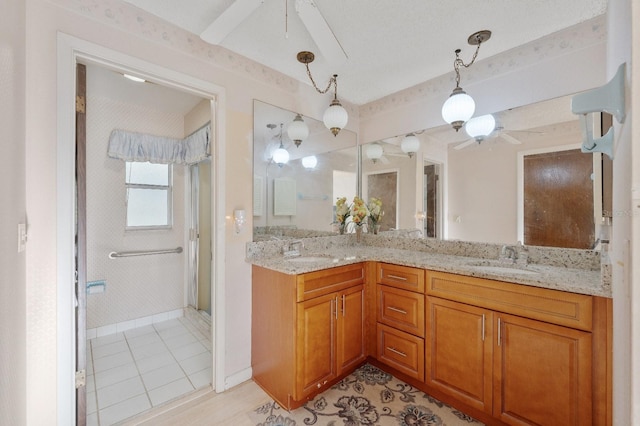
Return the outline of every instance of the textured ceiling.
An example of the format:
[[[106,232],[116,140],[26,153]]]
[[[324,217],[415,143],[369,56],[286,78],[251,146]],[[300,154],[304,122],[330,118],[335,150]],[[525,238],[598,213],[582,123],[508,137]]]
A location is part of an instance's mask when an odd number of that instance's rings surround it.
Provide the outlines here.
[[[462,49],[461,58],[468,63],[475,50],[467,44],[468,35],[487,28],[493,32],[492,38],[480,47],[479,61],[605,13],[608,0],[487,0],[481,1],[457,0],[315,0],[315,4],[346,54],[346,60],[329,62],[320,52],[296,11],[296,2],[309,3],[313,0],[264,0],[220,42],[221,46],[308,84],[305,67],[296,60],[297,51],[310,50],[316,54],[316,59],[310,66],[315,79],[323,89],[331,74],[338,73],[339,97],[358,106],[453,71],[454,49]],[[235,0],[124,0],[198,36],[232,4]]]

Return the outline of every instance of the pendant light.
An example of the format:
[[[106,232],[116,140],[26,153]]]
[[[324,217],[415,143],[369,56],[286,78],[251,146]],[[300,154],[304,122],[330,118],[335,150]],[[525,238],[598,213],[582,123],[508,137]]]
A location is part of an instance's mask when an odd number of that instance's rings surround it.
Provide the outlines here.
[[[281,122],[280,127],[280,131],[279,135],[280,143],[279,147],[273,152],[272,159],[278,166],[278,167],[282,168],[284,164],[288,163],[290,156],[287,150],[284,148],[282,140],[282,129],[283,125]]]
[[[307,156],[302,158],[301,161],[302,164],[305,169],[314,169],[316,166],[318,161],[316,155],[311,155],[313,156]]]
[[[307,74],[312,83],[315,90],[321,94],[328,92],[333,85],[334,89],[334,98],[329,107],[325,112],[323,116],[323,121],[325,125],[332,133],[335,137],[345,127],[348,121],[348,114],[345,108],[342,106],[337,97],[337,74],[334,74],[330,79],[327,86],[324,90],[319,89],[314,80],[309,69],[309,65],[315,58],[314,53],[307,51],[302,51],[297,54],[297,60],[306,65]]]
[[[303,140],[305,140],[309,135],[309,129],[307,125],[302,118],[301,114],[297,114],[294,119],[292,123],[288,127],[287,132],[290,139],[295,143],[296,147],[299,147]]]
[[[366,152],[367,158],[369,158],[375,164],[382,157],[383,153],[383,149],[381,145],[377,143],[372,143],[368,145],[367,144]]]
[[[486,41],[491,37],[491,31],[483,30],[472,34],[468,39],[468,44],[477,46],[476,50],[470,63],[465,64],[459,56],[461,50],[456,48],[455,52],[456,58],[454,61],[454,69],[456,76],[456,86],[449,97],[442,106],[442,117],[448,123],[457,131],[461,128],[464,123],[472,117],[475,110],[475,102],[460,86],[460,74],[459,70],[461,66],[468,68],[473,64],[477,57],[481,44]]]
[[[405,153],[411,158],[420,148],[420,140],[416,137],[414,133],[409,133],[402,139],[401,146],[401,150]]]

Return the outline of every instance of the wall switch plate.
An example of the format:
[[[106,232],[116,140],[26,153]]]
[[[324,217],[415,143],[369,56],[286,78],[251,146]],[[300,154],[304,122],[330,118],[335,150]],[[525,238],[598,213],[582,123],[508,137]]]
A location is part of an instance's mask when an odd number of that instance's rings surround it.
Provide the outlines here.
[[[18,226],[18,251],[19,253],[25,251],[26,247],[27,236],[26,231],[26,224],[24,223],[19,223]]]

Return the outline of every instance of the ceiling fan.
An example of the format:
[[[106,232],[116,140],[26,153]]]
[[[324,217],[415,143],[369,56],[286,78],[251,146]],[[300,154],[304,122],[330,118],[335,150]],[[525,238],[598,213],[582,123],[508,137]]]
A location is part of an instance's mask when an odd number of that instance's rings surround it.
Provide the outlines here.
[[[504,126],[498,125],[495,130],[485,137],[471,138],[455,146],[454,145],[454,149],[459,150],[467,147],[475,143],[479,144],[486,140],[500,138],[509,143],[515,145],[519,145],[523,143],[521,140],[513,136],[511,133],[543,133],[541,132],[532,131],[526,130],[505,130]]]
[[[302,22],[320,51],[327,60],[332,63],[340,63],[347,59],[347,55],[319,10],[314,0],[295,0],[295,9]],[[265,0],[236,0],[200,34],[201,39],[209,43],[219,45],[226,37],[257,9],[265,4]],[[286,9],[289,0],[284,0]]]

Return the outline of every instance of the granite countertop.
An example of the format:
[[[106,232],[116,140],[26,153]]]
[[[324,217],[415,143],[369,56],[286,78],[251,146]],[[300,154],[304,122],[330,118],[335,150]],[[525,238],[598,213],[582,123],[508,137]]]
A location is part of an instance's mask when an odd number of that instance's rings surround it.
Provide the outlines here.
[[[286,258],[281,254],[268,254],[260,256],[247,256],[247,261],[255,265],[289,274],[300,274],[365,261],[377,261],[444,272],[514,283],[595,296],[611,297],[611,288],[603,277],[603,272],[599,269],[576,267],[570,264],[556,265],[539,263],[515,264],[481,256],[477,257],[428,252],[415,250],[364,245],[350,245],[324,248],[316,248],[303,249],[299,257]]]

